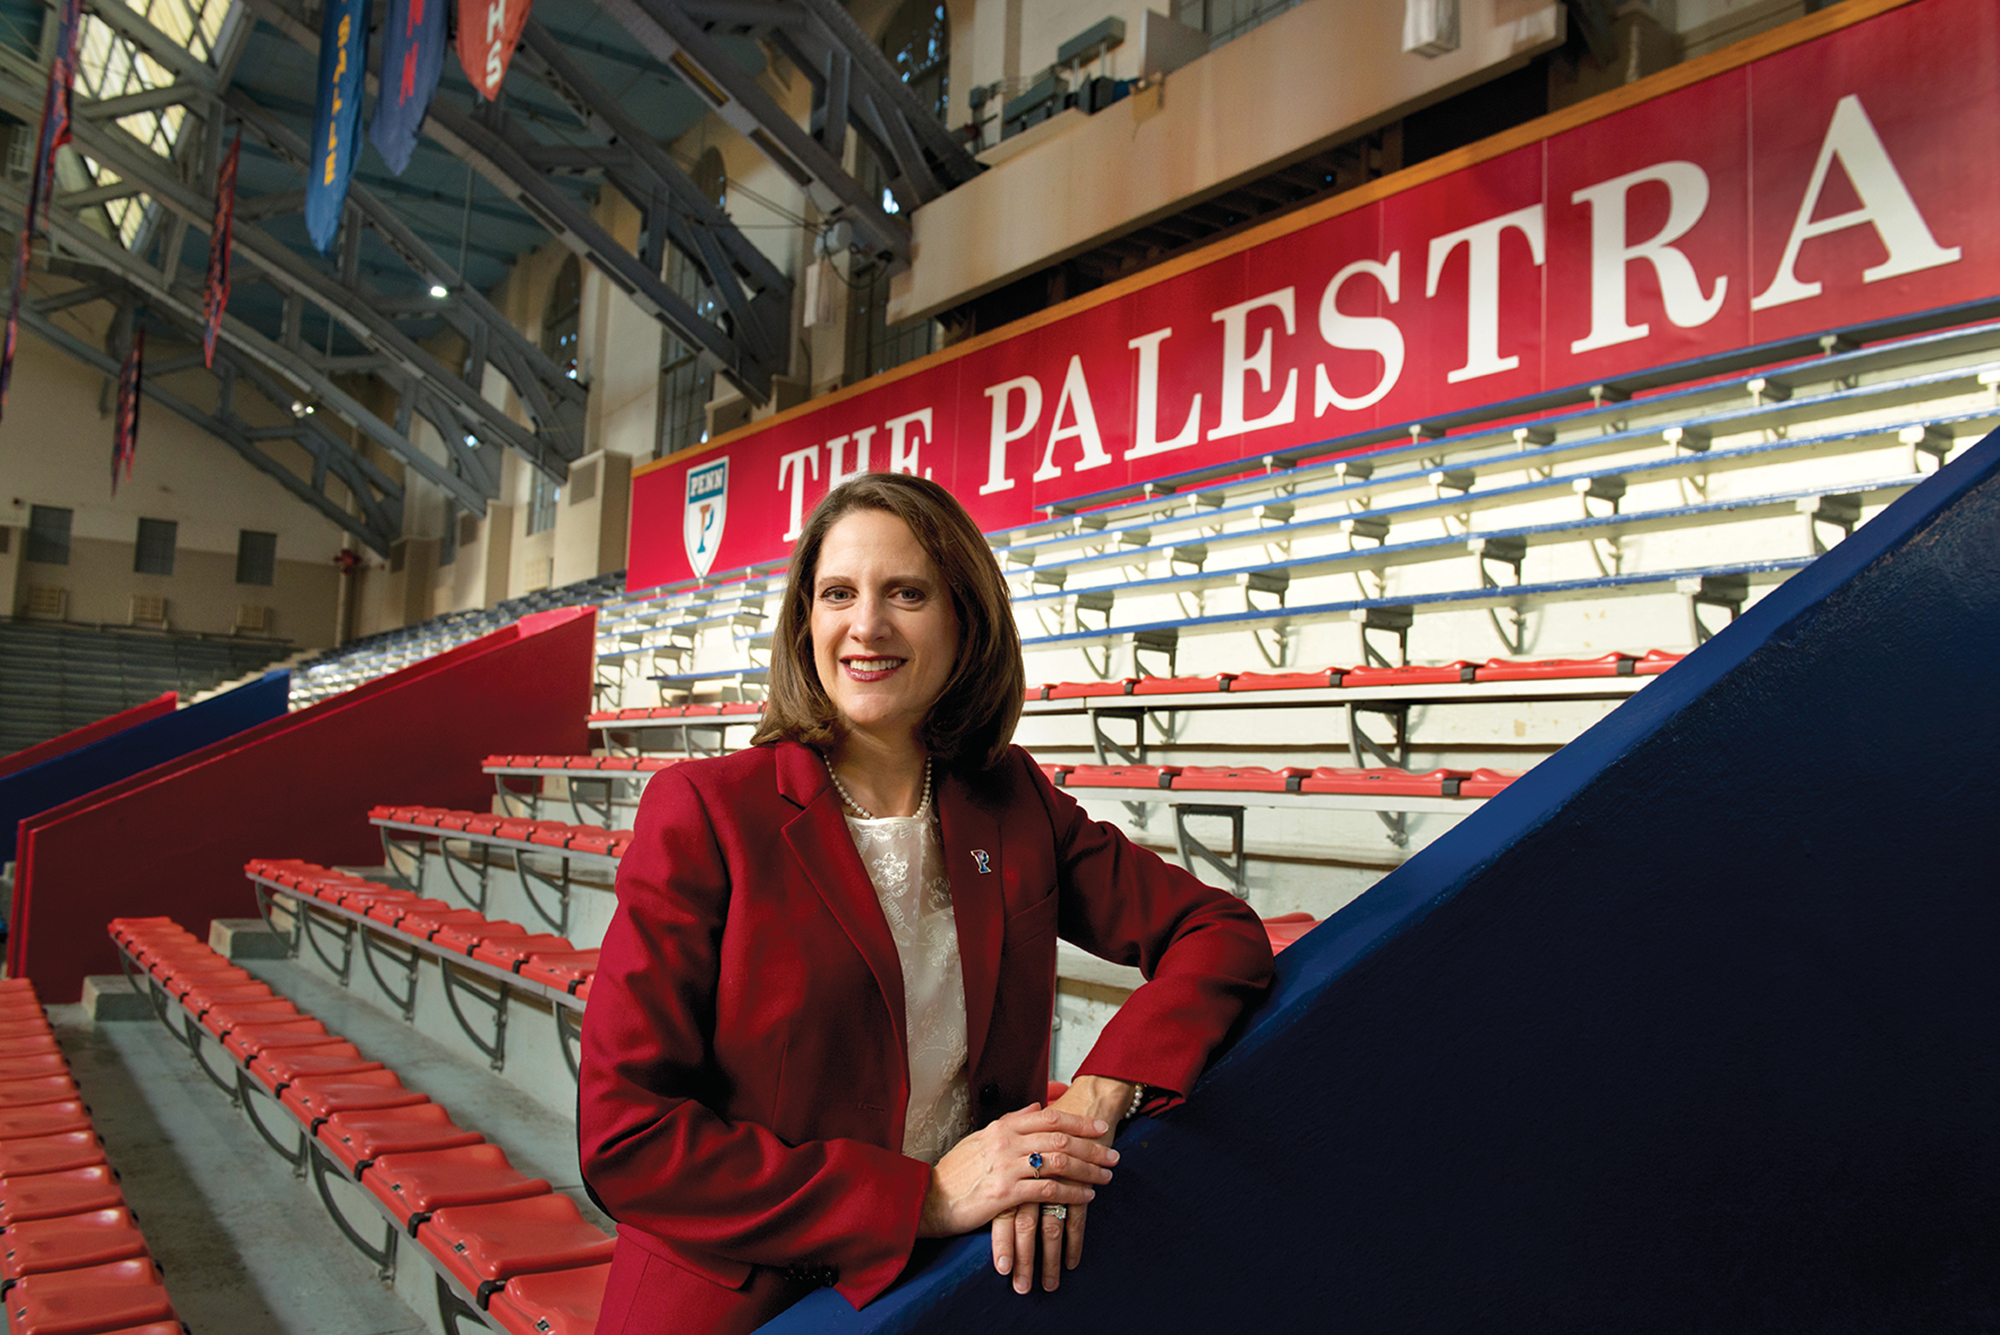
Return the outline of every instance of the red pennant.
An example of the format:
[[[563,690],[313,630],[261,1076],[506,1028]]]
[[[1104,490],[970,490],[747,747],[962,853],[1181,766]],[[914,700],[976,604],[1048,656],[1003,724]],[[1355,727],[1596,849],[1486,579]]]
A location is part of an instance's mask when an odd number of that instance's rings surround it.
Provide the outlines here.
[[[122,470],[125,481],[131,480],[137,440],[145,331],[135,325],[132,340],[120,372],[116,410],[111,473],[112,491],[115,495]]]
[[[457,50],[462,67],[475,90],[488,100],[497,100],[512,55],[529,14],[531,0],[458,0],[458,25]]]
[[[204,290],[204,328],[203,332],[204,364],[212,369],[216,341],[230,294],[230,266],[237,173],[242,137],[240,127],[235,140],[220,167],[217,178],[217,197],[211,233],[207,272]]]

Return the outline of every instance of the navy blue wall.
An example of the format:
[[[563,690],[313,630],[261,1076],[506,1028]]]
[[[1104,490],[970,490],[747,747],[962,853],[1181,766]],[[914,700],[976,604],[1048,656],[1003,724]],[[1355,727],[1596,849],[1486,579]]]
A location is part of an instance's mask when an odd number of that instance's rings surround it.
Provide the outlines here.
[[[2000,632],[2000,433],[1901,500],[1613,714],[1281,956],[1278,992],[1186,1106],[1125,1133],[1126,1159],[1093,1208],[1084,1264],[1053,1294],[1016,1298],[990,1270],[984,1238],[964,1239],[860,1315],[825,1291],[770,1324],[769,1331],[1603,1331],[1952,1331],[2000,1329]]]
[[[102,740],[0,779],[0,862],[14,860],[19,820],[53,807],[284,714],[289,704],[289,672],[272,670],[255,681],[199,703],[124,730]]]

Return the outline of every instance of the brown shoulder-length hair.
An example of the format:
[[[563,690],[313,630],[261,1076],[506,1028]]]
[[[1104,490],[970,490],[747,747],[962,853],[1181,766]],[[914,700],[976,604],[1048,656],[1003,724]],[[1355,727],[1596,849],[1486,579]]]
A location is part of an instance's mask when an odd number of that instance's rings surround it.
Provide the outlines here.
[[[1022,710],[1025,680],[1021,641],[999,564],[975,522],[948,489],[928,479],[896,473],[867,473],[835,488],[817,505],[793,548],[773,636],[768,698],[753,745],[786,739],[823,747],[839,741],[839,717],[819,679],[813,650],[810,619],[817,563],[826,533],[840,519],[858,510],[878,510],[901,518],[937,568],[953,602],[959,633],[958,651],[951,673],[919,734],[927,750],[947,767],[969,775],[997,765],[1010,743]]]

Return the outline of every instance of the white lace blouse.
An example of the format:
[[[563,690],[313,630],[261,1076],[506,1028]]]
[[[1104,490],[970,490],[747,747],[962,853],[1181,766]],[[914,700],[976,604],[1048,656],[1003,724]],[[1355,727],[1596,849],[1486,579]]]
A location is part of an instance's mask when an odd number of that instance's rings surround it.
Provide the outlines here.
[[[872,882],[900,957],[904,985],[910,1090],[901,1153],[933,1165],[970,1130],[966,1012],[963,977],[950,884],[945,870],[940,830],[933,812],[916,816],[867,819],[847,814],[847,825]]]

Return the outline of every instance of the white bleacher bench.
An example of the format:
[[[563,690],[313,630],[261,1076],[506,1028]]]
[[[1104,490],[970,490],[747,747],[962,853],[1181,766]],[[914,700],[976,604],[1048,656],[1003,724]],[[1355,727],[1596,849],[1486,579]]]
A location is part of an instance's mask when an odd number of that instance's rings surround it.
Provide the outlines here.
[[[1698,616],[1700,606],[1722,606],[1733,618],[1756,585],[1772,586],[1811,563],[1809,556],[1789,559],[1482,588],[1362,599],[1189,617],[1125,626],[1094,628],[1023,638],[1027,650],[1069,647],[1102,652],[1101,662],[1085,658],[1090,667],[1108,677],[1111,651],[1123,645],[1133,649],[1135,666],[1142,651],[1163,654],[1171,676],[1181,636],[1242,630],[1280,631],[1305,620],[1347,618],[1362,624],[1367,658],[1383,666],[1394,666],[1367,638],[1367,630],[1385,630],[1397,639],[1400,657],[1407,657],[1407,631],[1417,612],[1511,608],[1517,610],[1559,601],[1675,592],[1688,598],[1694,641],[1703,643],[1714,631]],[[1260,643],[1267,660],[1279,657]]]
[[[1883,387],[1882,406],[1977,386],[2000,342],[2000,322],[1988,322],[1843,350],[1776,369],[1758,368],[1636,397],[1615,386],[1598,403],[1532,416],[1514,404],[1506,420],[1493,424],[1490,409],[1473,409],[1427,424],[1421,435],[1397,425],[1297,447],[1265,457],[1261,473],[1240,459],[1090,493],[1041,507],[1050,518],[1011,533],[1015,544],[1072,534],[1080,527],[1111,528],[1186,509],[1192,503],[1209,507],[1287,493],[1325,478],[1367,479],[1374,473],[1408,482],[1440,467],[1485,465],[1484,454],[1516,454],[1529,445],[1586,450],[1625,431],[1642,414],[1659,430],[1678,421],[1699,421],[1750,399],[1751,411],[1790,403],[1791,416],[1766,418],[1756,424],[1776,430],[1829,416],[1829,404],[1848,412],[1877,386],[1861,383],[1866,376],[1922,363],[1964,358],[1968,364],[1939,372],[1898,375]],[[1837,387],[1829,395],[1800,395],[1796,386],[1823,382]],[[1351,452],[1371,445],[1383,446],[1358,457]]]

